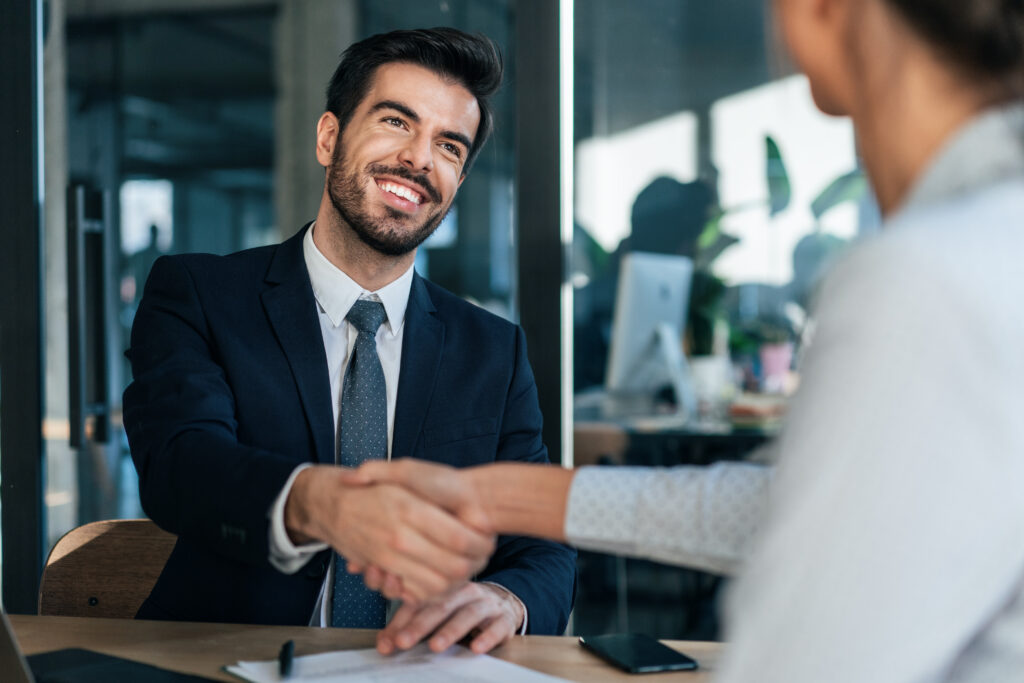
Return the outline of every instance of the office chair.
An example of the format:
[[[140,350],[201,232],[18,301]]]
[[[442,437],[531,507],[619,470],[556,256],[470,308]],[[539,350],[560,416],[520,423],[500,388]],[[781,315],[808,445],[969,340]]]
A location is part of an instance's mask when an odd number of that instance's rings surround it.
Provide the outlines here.
[[[148,597],[176,542],[176,536],[162,530],[148,519],[106,520],[89,523],[71,530],[56,543],[48,556],[40,584],[38,610],[40,615],[79,616],[118,618],[133,618],[144,600]]]

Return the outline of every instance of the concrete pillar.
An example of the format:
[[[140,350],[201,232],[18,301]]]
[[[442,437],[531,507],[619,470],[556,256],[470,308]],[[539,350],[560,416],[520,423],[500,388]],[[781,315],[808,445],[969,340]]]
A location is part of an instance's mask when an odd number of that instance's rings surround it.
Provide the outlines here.
[[[353,0],[282,0],[276,27],[276,65],[277,99],[275,111],[275,206],[278,232],[282,238],[289,236],[316,215],[324,185],[324,170],[315,159],[315,125],[324,110],[326,86],[337,65],[340,53],[356,39],[359,27],[357,2]]]

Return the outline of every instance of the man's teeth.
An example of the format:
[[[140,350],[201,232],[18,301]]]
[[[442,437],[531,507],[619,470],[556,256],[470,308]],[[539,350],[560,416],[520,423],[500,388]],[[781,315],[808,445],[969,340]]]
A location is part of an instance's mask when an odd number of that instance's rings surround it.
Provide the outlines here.
[[[408,188],[394,183],[385,182],[378,184],[382,189],[412,202],[417,205],[421,203],[421,198],[419,195]]]

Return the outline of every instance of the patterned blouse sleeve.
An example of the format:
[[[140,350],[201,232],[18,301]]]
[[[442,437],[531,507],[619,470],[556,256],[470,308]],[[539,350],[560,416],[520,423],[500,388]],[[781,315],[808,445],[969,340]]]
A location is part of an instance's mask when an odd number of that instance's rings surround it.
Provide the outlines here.
[[[705,467],[681,466],[672,468],[584,467],[577,472],[570,490],[565,531],[570,542],[582,549],[634,556],[725,574],[733,574],[746,556],[767,507],[772,468],[768,466],[728,462]]]

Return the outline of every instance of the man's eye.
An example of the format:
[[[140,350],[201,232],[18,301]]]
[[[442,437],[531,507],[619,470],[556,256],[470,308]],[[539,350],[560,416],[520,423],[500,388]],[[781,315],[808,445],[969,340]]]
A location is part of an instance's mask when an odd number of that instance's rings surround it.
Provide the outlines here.
[[[405,125],[401,118],[393,117],[386,117],[383,121],[391,125],[397,127],[401,127]]]
[[[461,158],[462,155],[462,151],[460,147],[452,143],[442,143],[442,148],[449,153]]]

